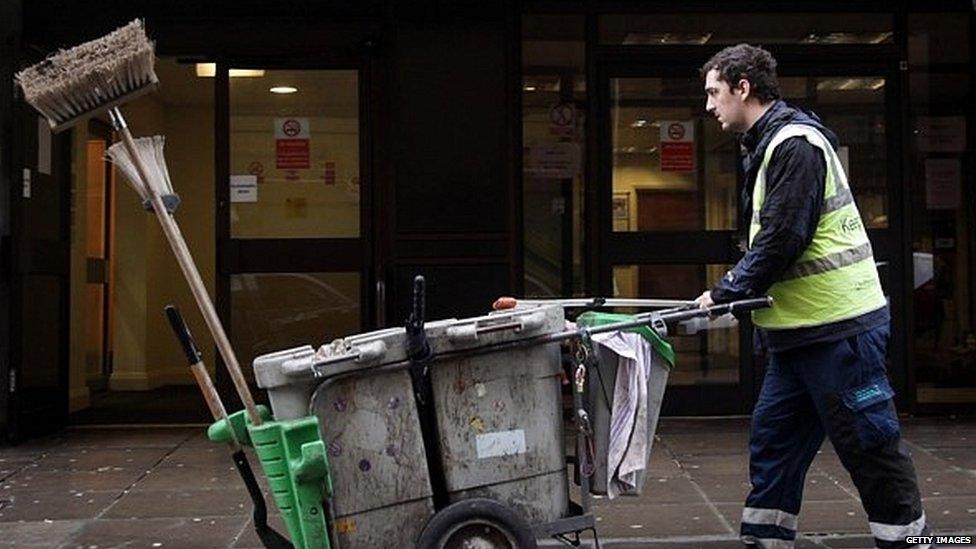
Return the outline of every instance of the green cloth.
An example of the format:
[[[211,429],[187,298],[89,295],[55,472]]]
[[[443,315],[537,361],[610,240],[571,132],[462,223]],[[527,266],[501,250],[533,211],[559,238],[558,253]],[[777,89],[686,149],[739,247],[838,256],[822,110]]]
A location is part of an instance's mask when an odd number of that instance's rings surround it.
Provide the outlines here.
[[[626,329],[625,331],[639,334],[652,345],[654,349],[672,368],[675,364],[675,355],[672,346],[661,338],[653,329],[646,325]],[[635,317],[631,315],[587,311],[579,316],[576,321],[579,327],[590,328],[609,324],[634,321]]]

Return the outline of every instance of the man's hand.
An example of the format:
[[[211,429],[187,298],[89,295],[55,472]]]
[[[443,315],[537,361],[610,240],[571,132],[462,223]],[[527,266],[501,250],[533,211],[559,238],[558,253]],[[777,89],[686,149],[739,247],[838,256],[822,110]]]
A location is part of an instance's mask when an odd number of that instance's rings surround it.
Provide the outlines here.
[[[698,304],[699,308],[705,309],[710,307],[714,305],[711,295],[710,291],[705,291],[694,301]]]

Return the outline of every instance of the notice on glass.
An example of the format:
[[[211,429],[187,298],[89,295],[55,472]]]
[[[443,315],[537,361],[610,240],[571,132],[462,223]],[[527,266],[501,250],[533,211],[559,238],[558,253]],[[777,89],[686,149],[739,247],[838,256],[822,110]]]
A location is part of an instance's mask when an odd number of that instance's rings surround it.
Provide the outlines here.
[[[926,159],[925,164],[926,196],[926,207],[930,210],[956,209],[960,207],[962,191],[961,162],[957,159]]]
[[[916,119],[915,132],[918,150],[922,152],[964,152],[966,148],[966,121],[964,116],[953,116],[931,117],[921,116]]]
[[[258,200],[257,185],[257,175],[230,175],[230,198],[232,203],[256,203]]]
[[[526,147],[523,159],[523,173],[534,178],[565,179],[571,179],[579,173],[581,165],[581,158],[579,146],[574,143],[551,143]]]
[[[551,106],[549,113],[549,125],[550,135],[557,136],[570,137],[574,136],[576,127],[577,116],[575,104],[566,102],[568,103],[559,103]]]
[[[295,117],[293,118],[274,118],[274,127],[276,146],[276,169],[308,169],[310,165],[310,132],[309,119],[304,117]]]
[[[660,168],[662,172],[695,172],[695,162],[694,145],[694,120],[676,121],[661,120],[660,125]]]

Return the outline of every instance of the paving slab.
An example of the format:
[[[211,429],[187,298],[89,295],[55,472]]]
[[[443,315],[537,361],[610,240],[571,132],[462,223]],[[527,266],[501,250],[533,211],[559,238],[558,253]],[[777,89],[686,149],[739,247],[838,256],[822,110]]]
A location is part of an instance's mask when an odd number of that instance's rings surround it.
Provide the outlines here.
[[[12,448],[0,448],[0,546],[31,547],[261,547],[250,523],[250,502],[225,448],[206,440],[203,425],[175,428],[78,428]],[[744,497],[748,492],[748,418],[663,418],[659,427],[643,495],[634,498],[594,499],[593,510],[604,548],[739,548],[738,524]],[[976,533],[976,419],[928,418],[904,421],[904,440],[914,459],[929,521],[938,534]],[[845,549],[873,546],[866,519],[850,479],[829,443],[825,443],[816,457],[806,479],[797,548],[822,547]],[[272,508],[272,525],[284,529]],[[257,470],[262,487],[267,485]]]

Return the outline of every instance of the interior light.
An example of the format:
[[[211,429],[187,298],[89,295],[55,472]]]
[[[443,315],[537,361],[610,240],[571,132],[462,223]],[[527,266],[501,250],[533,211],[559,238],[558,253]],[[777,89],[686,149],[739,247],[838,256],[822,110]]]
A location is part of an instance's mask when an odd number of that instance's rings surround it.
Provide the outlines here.
[[[529,85],[524,87],[524,91],[531,92],[532,92],[536,91],[536,87],[531,85]]]
[[[266,71],[262,69],[232,69],[229,70],[229,77],[233,78],[248,77],[263,77]],[[199,77],[214,77],[216,73],[216,63],[196,63],[196,75]]]
[[[295,87],[289,86],[276,86],[269,89],[270,93],[281,94],[292,94],[297,92],[299,90]]]
[[[648,121],[644,119],[636,119],[631,125],[631,127],[636,128],[640,128],[645,127],[648,125]]]
[[[244,77],[263,77],[265,72],[263,69],[229,69],[229,78]]]

